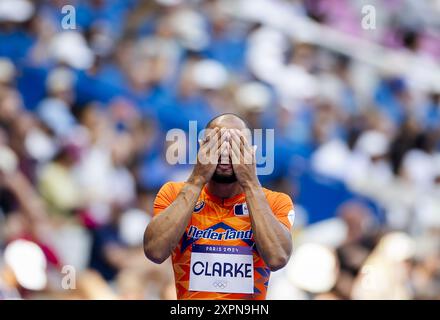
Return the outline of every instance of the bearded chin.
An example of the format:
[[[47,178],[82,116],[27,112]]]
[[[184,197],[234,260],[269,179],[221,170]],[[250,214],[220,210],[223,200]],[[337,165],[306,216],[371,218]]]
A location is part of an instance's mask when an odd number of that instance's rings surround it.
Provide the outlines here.
[[[224,184],[229,184],[233,183],[237,181],[236,175],[235,174],[229,175],[219,175],[219,174],[215,172],[212,177],[212,180],[217,183]]]

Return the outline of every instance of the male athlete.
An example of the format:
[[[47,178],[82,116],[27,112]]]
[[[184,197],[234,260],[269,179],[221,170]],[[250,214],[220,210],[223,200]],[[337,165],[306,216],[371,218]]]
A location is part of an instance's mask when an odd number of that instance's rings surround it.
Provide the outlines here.
[[[171,254],[175,278],[176,289],[178,299],[265,299],[270,273],[285,266],[292,252],[292,240],[290,232],[293,221],[293,205],[289,196],[263,188],[260,184],[256,174],[255,149],[251,147],[243,131],[248,128],[243,120],[234,114],[225,114],[211,120],[207,127],[208,132],[200,145],[197,162],[189,179],[185,182],[168,182],[161,188],[154,202],[154,217],[146,229],[144,237],[144,250],[147,257],[157,263],[163,263]]]

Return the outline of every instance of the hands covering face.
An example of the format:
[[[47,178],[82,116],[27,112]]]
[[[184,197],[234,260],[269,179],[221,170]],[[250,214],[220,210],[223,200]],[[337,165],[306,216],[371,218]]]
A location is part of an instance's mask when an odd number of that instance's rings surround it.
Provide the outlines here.
[[[208,182],[214,173],[218,164],[232,164],[235,175],[239,183],[243,185],[249,182],[258,182],[256,174],[256,164],[255,155],[256,147],[250,145],[248,136],[244,130],[220,128],[209,129],[204,139],[200,143],[200,149],[198,155],[198,162],[194,170],[197,175],[202,176],[204,183]]]
[[[256,161],[255,156],[256,150],[256,146],[251,146],[246,135],[242,131],[235,129],[229,129],[230,137],[230,153],[233,169],[238,181],[240,185],[244,186],[248,183],[258,182],[256,171]]]

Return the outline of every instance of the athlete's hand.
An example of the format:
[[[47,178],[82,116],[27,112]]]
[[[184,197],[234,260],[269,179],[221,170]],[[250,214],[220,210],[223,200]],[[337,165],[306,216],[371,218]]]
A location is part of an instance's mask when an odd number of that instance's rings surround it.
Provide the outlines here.
[[[248,140],[244,134],[240,130],[234,129],[229,129],[230,137],[230,150],[233,169],[238,181],[243,188],[249,187],[253,187],[259,185],[259,182],[256,173],[256,159],[255,155],[256,151],[256,147],[250,145]]]
[[[203,140],[199,141],[200,147],[197,157],[197,162],[194,168],[191,176],[187,182],[193,183],[199,186],[205,185],[211,178],[215,171],[217,166],[220,153],[220,146],[221,132],[219,128],[215,128],[209,130],[209,131]]]

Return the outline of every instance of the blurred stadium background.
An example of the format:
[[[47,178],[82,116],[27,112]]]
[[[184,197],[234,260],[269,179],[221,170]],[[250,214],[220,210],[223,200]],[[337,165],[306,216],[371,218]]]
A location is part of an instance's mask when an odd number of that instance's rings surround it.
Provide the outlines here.
[[[165,134],[171,128],[188,129],[188,120],[197,120],[200,130],[213,115],[231,111],[243,115],[254,128],[275,128],[275,169],[272,175],[260,177],[265,186],[289,193],[295,202],[294,255],[286,268],[272,274],[268,299],[439,299],[440,291],[440,0],[192,0],[41,0],[0,0],[0,298],[49,299],[175,299],[170,261],[158,266],[145,260],[142,249],[142,234],[151,216],[152,202],[159,187],[168,180],[185,180],[192,166],[170,166],[164,158]],[[76,30],[63,30],[64,5],[73,5],[76,10]],[[376,13],[375,29],[362,29],[363,6],[372,5]]]

